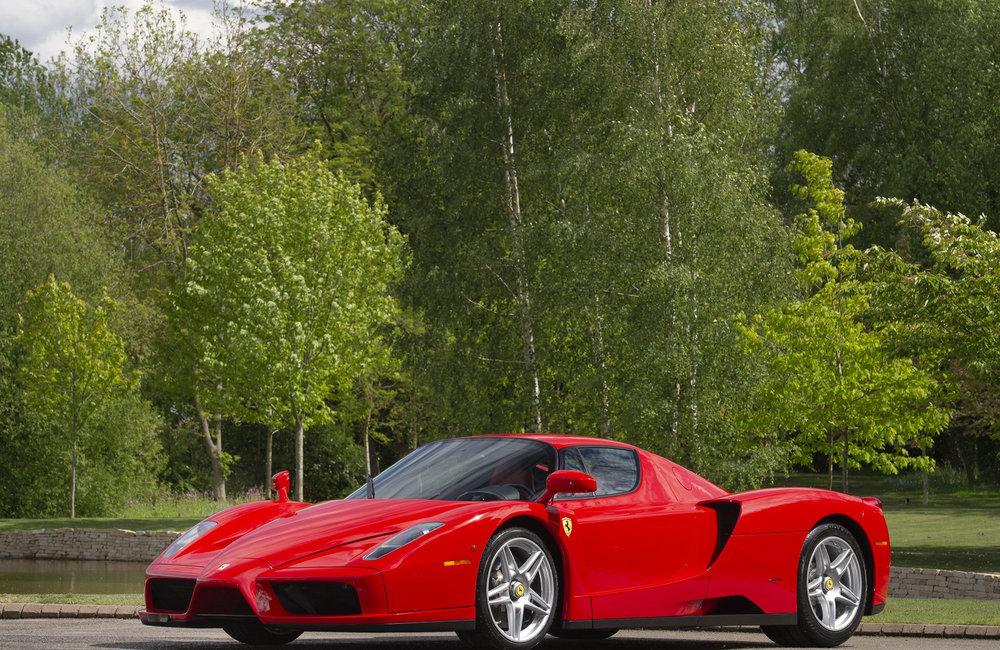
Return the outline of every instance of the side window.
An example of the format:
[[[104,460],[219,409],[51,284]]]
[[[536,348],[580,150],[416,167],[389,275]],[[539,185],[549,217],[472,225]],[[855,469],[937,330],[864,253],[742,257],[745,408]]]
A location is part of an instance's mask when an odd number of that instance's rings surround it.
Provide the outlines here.
[[[617,495],[632,491],[637,485],[639,476],[636,455],[632,450],[620,448],[593,446],[568,447],[561,451],[562,468],[580,471],[590,474],[596,479],[598,488],[596,492],[590,494],[560,495],[559,499]]]

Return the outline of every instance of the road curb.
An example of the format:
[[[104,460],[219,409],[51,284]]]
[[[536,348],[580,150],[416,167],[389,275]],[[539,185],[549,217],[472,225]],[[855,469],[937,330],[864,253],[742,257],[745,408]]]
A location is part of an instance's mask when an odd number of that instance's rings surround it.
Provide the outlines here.
[[[890,636],[936,638],[1000,639],[1000,626],[972,625],[907,624],[873,623],[862,623],[856,634],[866,636]],[[759,632],[760,627],[744,626],[726,626],[714,629],[725,632],[733,632],[752,633]]]
[[[876,636],[904,636],[927,637],[963,638],[994,639],[1000,639],[1000,626],[972,625],[947,625],[913,624],[862,623],[857,634]]]
[[[93,618],[116,618],[123,619],[138,618],[139,607],[129,606],[99,605],[19,603],[0,603],[0,619],[32,619],[49,618],[70,619]]]
[[[104,618],[127,619],[138,618],[139,607],[127,606],[20,603],[0,603],[0,619],[35,619],[54,618],[65,619]],[[889,636],[947,638],[1000,639],[1000,626],[970,625],[954,625],[879,623],[862,623],[857,634],[869,636]],[[720,631],[737,632],[758,632],[758,627],[723,627]]]

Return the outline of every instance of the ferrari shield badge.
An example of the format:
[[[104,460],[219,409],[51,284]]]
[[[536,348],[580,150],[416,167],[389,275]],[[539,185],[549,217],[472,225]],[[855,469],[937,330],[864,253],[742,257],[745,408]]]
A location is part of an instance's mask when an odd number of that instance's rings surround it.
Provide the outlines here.
[[[562,517],[562,526],[563,530],[567,537],[571,535],[573,528],[573,524],[571,518],[567,517]]]

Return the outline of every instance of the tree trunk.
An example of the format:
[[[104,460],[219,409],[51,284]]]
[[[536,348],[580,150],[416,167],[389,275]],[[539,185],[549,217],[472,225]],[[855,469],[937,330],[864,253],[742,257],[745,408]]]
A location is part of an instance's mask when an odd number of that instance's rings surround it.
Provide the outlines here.
[[[78,444],[78,416],[75,404],[75,385],[73,391],[74,396],[73,401],[71,420],[71,442],[72,446],[71,457],[71,473],[70,496],[70,518],[75,520],[75,509],[77,482]]]
[[[266,435],[265,468],[265,495],[269,500],[272,496],[272,491],[271,478],[273,475],[273,437],[277,430],[269,430]]]
[[[827,470],[828,478],[828,490],[833,491],[833,486],[835,441],[834,434],[832,431],[828,433],[828,466]]]
[[[214,501],[225,501],[225,481],[221,456],[221,433],[215,440],[212,435],[210,417],[199,408],[198,411],[203,441],[209,454],[213,495]]]
[[[608,384],[600,300],[599,294],[595,297],[594,318],[594,350],[598,376],[600,403],[600,414],[599,435],[604,438],[609,438],[611,434],[609,389]]]
[[[498,18],[494,26],[495,36],[493,51],[494,72],[498,109],[504,132],[501,146],[503,155],[506,189],[506,212],[511,239],[512,255],[515,274],[515,299],[520,313],[523,363],[528,376],[531,401],[532,431],[542,432],[542,426],[539,371],[537,365],[534,336],[534,326],[531,314],[531,303],[526,274],[526,264],[523,237],[523,226],[515,152],[515,144],[512,112],[508,93],[502,25]]]
[[[922,473],[922,505],[926,506],[929,505],[929,473],[926,469]]]
[[[219,463],[219,482],[217,488],[216,500],[225,502],[227,498],[225,480],[225,469],[222,464],[222,451],[223,447],[222,428],[222,416],[217,414],[215,417],[215,439],[214,448],[216,449]]]
[[[202,438],[208,452],[210,461],[213,496],[214,501],[225,501],[226,497],[224,469],[222,465],[222,450],[221,415],[217,420],[216,435],[214,439],[211,430],[210,416],[202,409],[199,397],[195,394],[194,399],[196,410],[199,418]]]
[[[363,437],[366,472],[366,489],[368,498],[374,498],[374,490],[372,474],[372,470],[369,431],[372,412],[371,406],[369,406],[363,428]]]
[[[849,431],[845,430],[843,436],[842,463],[842,491],[847,494],[849,494],[849,468],[848,464],[849,458],[849,445],[850,435]]]
[[[297,416],[295,423],[296,428],[295,433],[295,497],[297,501],[304,501],[304,424],[302,416]]]

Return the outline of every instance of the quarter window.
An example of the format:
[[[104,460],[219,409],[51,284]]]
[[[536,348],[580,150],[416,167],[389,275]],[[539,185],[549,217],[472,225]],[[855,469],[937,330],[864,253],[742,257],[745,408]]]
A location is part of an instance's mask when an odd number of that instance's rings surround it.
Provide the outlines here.
[[[594,477],[597,482],[597,491],[589,494],[560,495],[556,498],[567,499],[617,495],[631,492],[638,484],[638,470],[636,454],[632,450],[613,447],[586,446],[564,448],[561,452],[562,468],[584,472]]]

